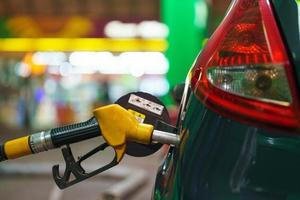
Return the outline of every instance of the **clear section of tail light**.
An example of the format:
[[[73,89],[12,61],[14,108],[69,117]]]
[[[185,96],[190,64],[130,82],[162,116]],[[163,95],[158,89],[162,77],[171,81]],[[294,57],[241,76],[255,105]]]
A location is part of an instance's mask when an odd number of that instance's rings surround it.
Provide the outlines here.
[[[240,121],[265,127],[280,128],[296,132],[300,132],[299,101],[293,75],[293,71],[275,21],[270,4],[269,0],[237,0],[233,2],[227,15],[222,23],[208,42],[206,47],[199,56],[192,70],[193,74],[192,81],[192,85],[195,89],[197,95],[207,106],[223,115]]]
[[[279,65],[273,64],[274,65],[266,64],[262,64],[260,65],[246,65],[226,67],[211,67],[207,69],[206,75],[210,83],[214,86],[224,91],[241,96],[257,100],[288,106],[292,100],[287,78],[284,69],[283,65],[277,64]]]

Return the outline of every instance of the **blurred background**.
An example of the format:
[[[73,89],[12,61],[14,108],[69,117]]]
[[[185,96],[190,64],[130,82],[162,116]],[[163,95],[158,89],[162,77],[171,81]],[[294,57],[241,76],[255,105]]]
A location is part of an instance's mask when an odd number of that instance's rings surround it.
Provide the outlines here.
[[[170,92],[176,84],[183,82],[191,65],[199,52],[222,19],[231,0],[88,0],[0,0],[0,141],[46,129],[89,119],[94,108],[115,102],[118,98],[129,92],[142,91],[150,93],[161,99],[169,108],[171,117],[175,122],[177,115],[176,105]],[[56,190],[50,175],[52,164],[61,161],[59,151],[47,152],[35,157],[29,157],[11,162],[0,163],[0,199],[52,199],[104,199],[103,192],[130,175],[132,169],[140,170],[141,187],[131,192],[130,196],[126,195],[126,199],[150,199],[156,171],[164,155],[164,149],[152,156],[140,159],[127,156],[120,168],[125,174],[116,178],[110,174],[104,177],[93,180],[62,192]],[[99,141],[93,140],[76,147],[79,153]]]

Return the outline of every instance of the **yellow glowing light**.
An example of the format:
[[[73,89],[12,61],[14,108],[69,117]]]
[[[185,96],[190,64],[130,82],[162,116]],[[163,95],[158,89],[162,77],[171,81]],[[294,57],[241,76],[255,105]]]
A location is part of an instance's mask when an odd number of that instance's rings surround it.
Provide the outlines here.
[[[46,66],[44,65],[38,65],[33,63],[33,55],[32,53],[28,53],[24,56],[23,61],[23,63],[26,64],[29,68],[31,74],[34,75],[40,75],[44,74],[46,70]]]
[[[136,51],[166,51],[168,45],[167,44],[166,40],[160,39],[119,39],[97,38],[6,38],[4,39],[0,39],[0,52],[15,52],[48,51],[109,51],[113,52]]]

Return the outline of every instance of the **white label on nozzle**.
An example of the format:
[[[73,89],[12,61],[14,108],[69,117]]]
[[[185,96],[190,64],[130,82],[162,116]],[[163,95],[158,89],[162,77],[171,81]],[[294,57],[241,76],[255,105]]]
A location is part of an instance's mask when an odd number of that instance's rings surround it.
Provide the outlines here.
[[[161,105],[156,103],[143,98],[133,94],[131,94],[128,102],[131,104],[136,106],[142,109],[149,111],[158,115],[161,115],[163,111],[164,107]]]

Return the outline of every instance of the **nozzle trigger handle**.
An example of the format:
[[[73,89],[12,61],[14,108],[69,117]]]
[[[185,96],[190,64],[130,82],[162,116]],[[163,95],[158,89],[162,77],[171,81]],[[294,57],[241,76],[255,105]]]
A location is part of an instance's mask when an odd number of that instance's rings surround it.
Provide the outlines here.
[[[103,143],[92,150],[80,158],[76,161],[71,150],[70,146],[68,144],[67,146],[62,148],[62,152],[66,165],[66,167],[63,176],[60,175],[59,170],[59,165],[57,165],[53,166],[52,171],[53,177],[57,185],[60,189],[64,189],[75,184],[80,182],[86,179],[96,175],[113,167],[118,164],[116,155],[115,155],[113,160],[108,164],[91,172],[86,172],[84,168],[81,166],[81,162],[85,160],[90,157],[96,153],[100,151],[102,151],[109,146],[107,143]]]

